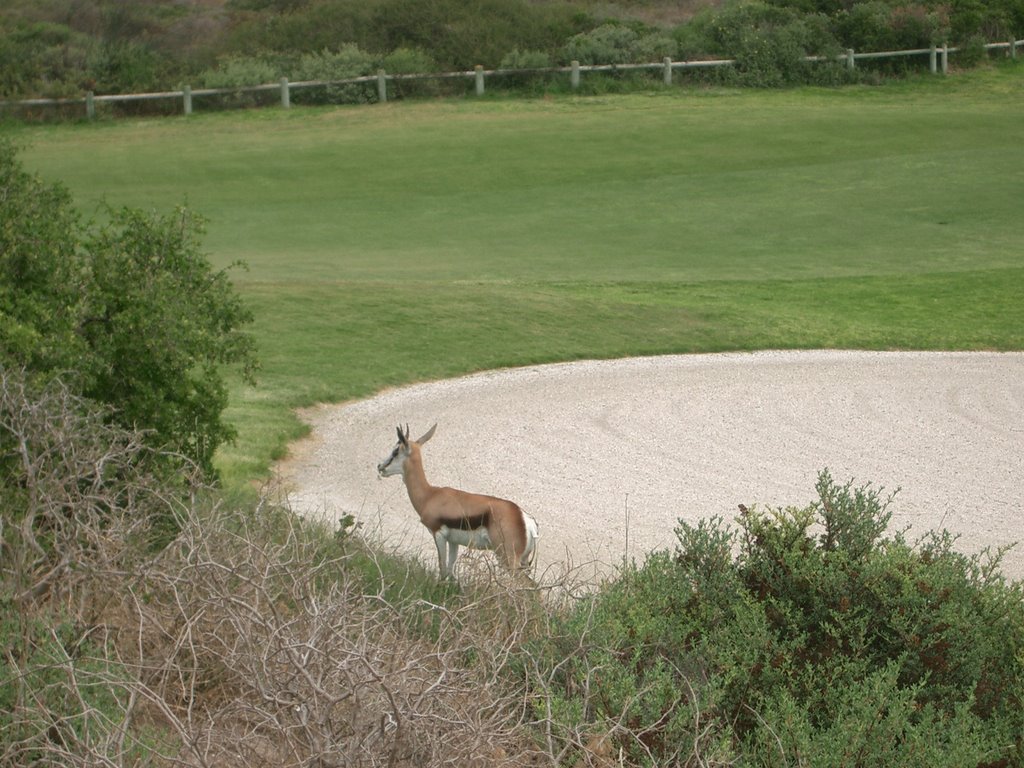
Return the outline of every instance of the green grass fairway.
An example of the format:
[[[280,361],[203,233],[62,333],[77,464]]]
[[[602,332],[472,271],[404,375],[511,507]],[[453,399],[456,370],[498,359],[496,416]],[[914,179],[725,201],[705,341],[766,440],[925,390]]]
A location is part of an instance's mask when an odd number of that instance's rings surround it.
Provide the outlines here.
[[[220,462],[230,482],[258,475],[300,429],[290,411],[298,405],[363,396],[387,386],[493,367],[589,357],[783,347],[1024,349],[1024,67],[1020,64],[878,88],[806,89],[769,92],[673,89],[636,95],[522,101],[460,100],[327,109],[265,110],[68,126],[2,129],[27,146],[22,156],[27,167],[68,185],[87,215],[98,215],[100,202],[166,210],[184,201],[210,219],[206,247],[215,263],[248,262],[234,279],[255,309],[263,369],[259,387],[237,386],[231,414],[242,432],[239,444],[224,451]]]

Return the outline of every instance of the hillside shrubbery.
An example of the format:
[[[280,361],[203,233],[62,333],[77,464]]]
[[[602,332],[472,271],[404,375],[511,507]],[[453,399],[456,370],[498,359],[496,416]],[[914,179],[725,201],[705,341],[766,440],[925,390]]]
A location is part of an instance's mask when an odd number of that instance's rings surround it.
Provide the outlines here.
[[[0,98],[79,95],[88,89],[102,94],[165,90],[184,82],[220,87],[263,84],[287,75],[291,80],[340,78],[409,60],[409,52],[416,52],[419,70],[471,70],[477,63],[491,69],[530,51],[532,60],[610,64],[659,61],[663,57],[692,59],[729,57],[739,59],[738,74],[725,73],[733,82],[760,86],[837,80],[852,77],[840,68],[806,67],[804,55],[826,55],[850,48],[862,51],[916,48],[947,42],[974,48],[961,61],[966,67],[976,62],[978,41],[1001,41],[1024,34],[1024,0],[968,0],[952,4],[929,0],[870,0],[850,3],[831,0],[745,0],[711,4],[683,23],[655,25],[645,20],[677,5],[652,1],[609,6],[582,0],[539,2],[492,0],[471,6],[456,0],[370,0],[299,0],[288,3],[235,1],[177,6],[173,12],[155,0],[116,7],[107,0],[86,0],[71,18],[25,0],[18,0],[0,13]],[[912,64],[905,61],[866,64],[868,71],[900,72]],[[366,59],[357,66],[351,61],[353,50]],[[337,95],[345,101],[354,95],[347,91]]]

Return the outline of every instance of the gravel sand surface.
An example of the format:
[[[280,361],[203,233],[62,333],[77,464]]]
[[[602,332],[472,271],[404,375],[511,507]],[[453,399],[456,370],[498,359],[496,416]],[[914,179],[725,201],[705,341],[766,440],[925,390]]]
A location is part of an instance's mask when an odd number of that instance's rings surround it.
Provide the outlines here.
[[[900,490],[892,504],[893,530],[910,526],[910,538],[941,527],[960,535],[959,549],[971,553],[1024,538],[1024,353],[788,351],[591,361],[503,370],[391,390],[367,400],[310,409],[303,414],[313,431],[278,468],[297,512],[334,519],[349,512],[387,543],[437,562],[432,541],[413,511],[400,478],[377,479],[375,467],[393,448],[396,425],[408,423],[415,438],[438,422],[438,432],[423,452],[429,482],[511,498],[536,517],[541,527],[539,570],[569,562],[614,564],[656,548],[673,546],[675,522],[719,515],[732,522],[738,505],[803,506],[814,499],[817,473],[827,466],[836,480]],[[1009,577],[1024,578],[1024,544],[1007,554],[1003,570]]]

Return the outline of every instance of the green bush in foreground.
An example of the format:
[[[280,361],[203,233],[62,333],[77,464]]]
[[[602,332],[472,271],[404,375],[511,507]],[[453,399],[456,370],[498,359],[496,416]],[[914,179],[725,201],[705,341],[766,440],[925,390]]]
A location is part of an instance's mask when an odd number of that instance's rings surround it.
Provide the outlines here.
[[[805,509],[743,510],[735,530],[716,518],[695,526],[680,522],[677,551],[656,553],[576,610],[547,651],[562,662],[551,707],[566,722],[591,722],[593,733],[609,733],[635,764],[686,764],[695,757],[710,764],[744,758],[757,765],[926,766],[1022,765],[1024,724],[1024,606],[1020,584],[1008,584],[997,572],[1001,552],[969,557],[955,552],[949,534],[931,534],[914,548],[899,534],[885,537],[889,502],[873,489],[837,485],[826,471],[819,476],[817,501]]]
[[[69,194],[60,184],[48,184],[23,169],[10,141],[0,141],[0,366],[27,371],[29,378],[41,381],[60,379],[78,394],[109,408],[109,421],[142,431],[149,446],[183,455],[214,477],[213,457],[219,445],[234,438],[234,429],[223,417],[228,395],[224,372],[234,366],[251,382],[256,366],[254,342],[245,328],[254,318],[234,289],[226,269],[216,270],[200,249],[203,219],[182,206],[167,216],[131,208],[108,212],[109,221],[101,226],[82,224]]]

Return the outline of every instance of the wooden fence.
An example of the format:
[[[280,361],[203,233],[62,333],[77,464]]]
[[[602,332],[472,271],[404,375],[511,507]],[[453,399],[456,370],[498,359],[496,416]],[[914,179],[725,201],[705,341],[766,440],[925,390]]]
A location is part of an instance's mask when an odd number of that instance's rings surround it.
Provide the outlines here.
[[[685,61],[673,61],[666,57],[662,62],[642,64],[582,65],[575,60],[567,67],[524,69],[500,69],[486,70],[480,65],[471,71],[415,74],[389,74],[380,69],[377,74],[345,79],[290,82],[286,77],[275,83],[244,87],[194,90],[186,84],[181,90],[138,94],[94,95],[91,91],[82,97],[58,99],[35,99],[0,102],[0,107],[23,107],[84,105],[88,119],[95,119],[96,103],[121,103],[160,100],[181,100],[184,115],[193,114],[193,97],[275,91],[279,93],[282,108],[290,108],[292,90],[305,88],[375,83],[379,102],[388,102],[388,82],[439,79],[474,79],[475,94],[482,96],[485,92],[485,78],[518,75],[568,74],[571,89],[580,87],[582,72],[619,72],[637,70],[661,70],[664,84],[671,85],[674,71],[723,67],[735,65],[736,59]],[[808,62],[840,61],[853,70],[859,60],[922,56],[928,54],[930,71],[934,74],[947,72],[949,55],[961,49],[944,46],[897,51],[858,53],[851,49],[835,57],[806,56]],[[1012,40],[1008,42],[985,44],[986,51],[1006,50],[1011,58],[1016,59],[1024,40]]]

